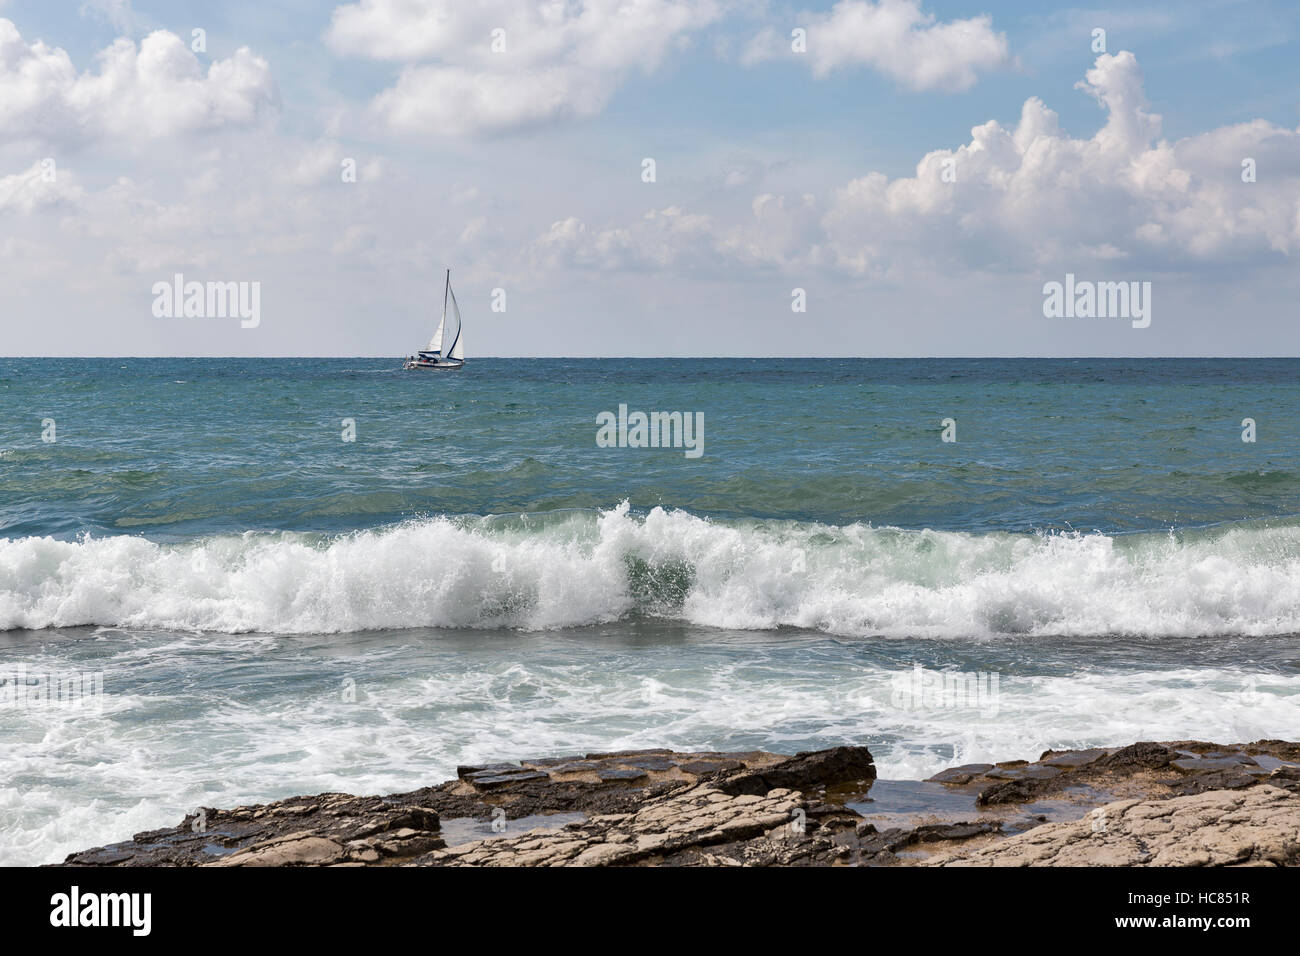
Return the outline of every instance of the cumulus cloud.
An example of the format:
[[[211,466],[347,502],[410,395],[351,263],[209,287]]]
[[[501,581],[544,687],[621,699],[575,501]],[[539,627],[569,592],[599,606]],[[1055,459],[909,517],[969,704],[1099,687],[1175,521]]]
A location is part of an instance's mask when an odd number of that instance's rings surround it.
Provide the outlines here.
[[[371,105],[378,118],[400,131],[468,135],[502,133],[556,120],[590,117],[600,112],[631,71],[653,71],[669,53],[723,14],[718,0],[589,0],[583,3],[538,3],[527,0],[484,0],[471,4],[449,0],[415,3],[404,0],[363,0],[335,9],[325,41],[338,53],[405,64],[395,85],[379,95]]]
[[[971,142],[954,150],[935,150],[921,160],[914,177],[892,180],[875,173],[850,182],[834,196],[823,222],[832,245],[863,272],[895,255],[922,258],[930,250],[961,266],[1012,268],[1073,259],[1130,259],[1175,269],[1191,265],[1190,260],[1237,259],[1268,252],[1290,254],[1300,240],[1296,225],[1300,188],[1293,161],[1267,166],[1268,173],[1255,183],[1242,182],[1242,160],[1265,151],[1271,156],[1300,148],[1300,134],[1261,122],[1172,143],[1159,138],[1162,120],[1148,108],[1138,60],[1128,51],[1101,55],[1078,86],[1095,98],[1107,117],[1091,138],[1073,138],[1061,132],[1056,114],[1035,97],[1027,101],[1013,130],[991,121],[973,129]]]
[[[841,0],[827,13],[808,13],[798,18],[796,26],[806,31],[805,51],[794,51],[790,31],[765,30],[752,40],[742,58],[744,62],[754,63],[788,56],[807,63],[815,76],[823,77],[836,70],[857,66],[872,68],[913,90],[963,91],[976,84],[979,74],[1011,64],[1005,34],[994,31],[989,15],[943,22],[923,11],[919,0]]]
[[[228,59],[215,61],[205,70],[180,37],[162,30],[151,33],[137,45],[129,38],[120,38],[97,55],[94,69],[78,72],[67,52],[38,40],[28,44],[11,21],[0,17],[0,134],[10,140],[83,143],[104,139],[152,141],[177,134],[253,123],[276,105],[276,91],[267,62],[243,47]]]
[[[539,251],[576,266],[592,268],[648,268],[715,261],[763,269],[829,268],[866,277],[892,278],[944,271],[1024,271],[1051,265],[1125,261],[1147,268],[1195,270],[1207,263],[1260,263],[1300,251],[1300,133],[1258,119],[1170,143],[1160,138],[1161,120],[1147,104],[1139,64],[1130,52],[1101,55],[1079,85],[1107,115],[1091,138],[1073,138],[1060,129],[1057,114],[1036,97],[1027,100],[1013,129],[991,120],[972,129],[970,143],[927,153],[917,165],[915,176],[892,179],[876,171],[852,180],[826,198],[759,196],[745,221],[727,223],[676,208],[658,211],[629,226],[598,229],[574,219],[557,223],[536,243]],[[1257,182],[1242,182],[1242,162],[1255,161]]]

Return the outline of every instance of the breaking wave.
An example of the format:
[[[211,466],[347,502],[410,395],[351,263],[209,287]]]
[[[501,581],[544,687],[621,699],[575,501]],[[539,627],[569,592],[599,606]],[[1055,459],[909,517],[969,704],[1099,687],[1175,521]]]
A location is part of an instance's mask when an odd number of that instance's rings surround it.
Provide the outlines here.
[[[546,629],[588,625],[641,615],[730,629],[805,628],[843,636],[1146,635],[1300,633],[1300,526],[1242,525],[1190,532],[1112,536],[1074,533],[967,533],[778,521],[717,521],[661,508],[636,517],[625,503],[609,511],[510,517],[426,518],[341,536],[251,532],[165,545],[136,536],[0,539],[0,630],[88,625],[225,632],[310,633],[417,627]]]

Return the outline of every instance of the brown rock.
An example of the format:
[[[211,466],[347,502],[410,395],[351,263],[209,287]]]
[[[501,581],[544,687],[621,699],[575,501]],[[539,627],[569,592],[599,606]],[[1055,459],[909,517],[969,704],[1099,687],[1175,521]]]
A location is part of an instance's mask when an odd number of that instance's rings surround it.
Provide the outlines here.
[[[268,866],[325,865],[341,861],[346,854],[344,848],[331,840],[304,834],[295,834],[264,842],[242,850],[209,864],[215,866]]]
[[[1107,804],[1078,821],[1046,824],[993,845],[966,853],[958,852],[929,861],[929,865],[948,866],[1216,866],[1249,864],[1292,865],[1300,864],[1300,796],[1271,786],[1259,786],[1243,791],[1217,791],[1165,800],[1128,800]]]

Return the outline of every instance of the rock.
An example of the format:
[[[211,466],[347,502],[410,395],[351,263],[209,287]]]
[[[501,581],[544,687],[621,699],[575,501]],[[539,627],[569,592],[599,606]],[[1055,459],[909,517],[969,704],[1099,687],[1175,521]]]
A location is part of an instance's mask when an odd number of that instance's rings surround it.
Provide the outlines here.
[[[1216,791],[1164,800],[1128,800],[1106,804],[1082,820],[1047,824],[979,850],[949,854],[927,862],[939,866],[1218,866],[1251,864],[1300,865],[1300,796],[1271,786],[1259,786],[1243,791]]]
[[[476,788],[482,790],[493,790],[524,783],[549,780],[548,774],[540,771],[517,769],[507,772],[484,771],[467,774],[464,778]]]
[[[670,770],[677,766],[677,761],[669,757],[660,756],[626,759],[624,762],[628,768],[650,771],[665,771]]]
[[[1059,767],[1050,765],[1031,765],[1024,768],[1020,771],[1022,777],[1033,779],[1044,780],[1051,779],[1059,775],[1062,771]]]
[[[442,865],[542,865],[605,866],[655,863],[673,865],[765,865],[818,854],[829,864],[833,847],[829,839],[810,840],[791,829],[798,793],[778,789],[764,796],[742,794],[733,796],[708,785],[685,784],[659,795],[647,794],[636,813],[595,816],[568,829],[572,843],[562,856],[541,856],[527,833],[483,842],[475,855],[434,854],[430,861]]]
[[[1102,864],[1148,863],[1189,865],[1294,863],[1300,832],[1293,815],[1300,796],[1300,746],[1280,740],[1226,746],[1194,740],[1074,751],[1045,751],[1039,760],[961,765],[931,777],[946,789],[931,813],[890,810],[887,793],[861,804],[875,780],[874,761],[866,747],[840,747],[788,757],[767,753],[628,751],[457,768],[456,780],[386,797],[330,793],[187,815],[178,826],[140,833],[130,841],[71,854],[68,866],[747,866],[916,865],[943,858],[950,865],[1050,865],[1078,860]],[[495,833],[487,824],[503,810],[510,821],[530,817],[526,833],[519,826]],[[969,799],[970,817],[953,816],[953,802]],[[917,787],[909,798],[924,801],[936,788]],[[873,806],[872,823],[853,808]],[[1098,813],[1106,828],[1097,836]]]
[[[536,769],[546,769],[570,763],[580,762],[584,759],[580,756],[565,756],[563,757],[540,758],[528,760],[523,762],[524,766]]]
[[[916,842],[924,843],[951,840],[966,840],[975,837],[1000,832],[1002,828],[1002,821],[994,820],[943,824],[923,825],[915,829]]]
[[[1269,775],[1266,782],[1270,785],[1296,792],[1300,792],[1300,767],[1294,766],[1281,766],[1274,769]]]
[[[984,776],[991,779],[998,780],[1015,780],[1025,776],[1024,772],[1020,769],[1004,768],[999,767],[989,771]]]
[[[945,770],[929,778],[927,782],[931,782],[965,784],[976,777],[984,774],[994,769],[994,764],[967,764]]]
[[[648,775],[646,771],[638,769],[614,769],[610,770],[601,770],[596,773],[601,782],[622,781],[631,781],[647,779]]]
[[[1074,768],[1088,764],[1111,752],[1101,748],[1095,748],[1076,751],[1068,751],[1062,752],[1048,751],[1040,756],[1039,763],[1049,766],[1067,768]]]
[[[738,760],[714,759],[712,760],[696,760],[683,763],[679,766],[685,772],[696,775],[701,775],[739,769],[744,765]]]
[[[1254,771],[1259,778],[1265,775],[1252,759],[1244,754],[1205,756],[1189,756],[1185,751],[1194,747],[1200,755],[1214,746],[1196,742],[1177,744],[1139,742],[1122,748],[1064,752],[1047,751],[1038,762],[1021,765],[1014,770],[1000,769],[987,772],[970,783],[979,786],[977,805],[986,807],[1034,802],[1059,793],[1070,787],[1095,789],[1100,797],[1126,795],[1178,796],[1218,789],[1233,789],[1252,785],[1255,780],[1246,770]],[[1157,771],[1172,772],[1183,776],[1159,778],[1153,775]]]
[[[312,797],[298,797],[258,807],[242,807],[229,811],[205,807],[202,817],[188,814],[178,827],[137,834],[131,842],[69,856],[65,864],[102,866],[119,865],[325,865],[324,855],[337,860],[359,848],[377,848],[393,855],[413,855],[441,845],[439,813],[434,809],[397,798],[355,797],[344,794],[323,794]],[[283,846],[288,840],[297,843],[291,847]]]
[[[635,758],[674,755],[674,751],[667,749],[647,749],[643,750],[631,750],[602,753],[590,753],[585,756],[585,760],[597,761],[601,760]]]
[[[873,759],[867,747],[837,747],[829,750],[814,752],[804,752],[764,768],[743,774],[733,775],[718,787],[729,794],[765,794],[776,787],[806,791],[851,782],[868,782],[875,779],[876,773]]]
[[[618,844],[600,843],[586,848],[573,860],[572,865],[577,867],[608,865],[637,854],[636,848]]]
[[[1235,770],[1243,770],[1249,768],[1259,768],[1258,763],[1252,758],[1243,754],[1231,754],[1219,756],[1178,757],[1170,762],[1175,769],[1184,772]]]
[[[516,772],[522,769],[519,763],[497,763],[485,765],[458,766],[456,771],[458,778],[465,779],[476,774],[496,774]]]
[[[1189,779],[1173,779],[1164,781],[1176,795],[1190,795],[1215,790],[1239,789],[1255,785],[1261,777],[1240,769],[1205,772]]]
[[[1100,758],[1093,762],[1096,767],[1110,770],[1135,768],[1152,769],[1168,767],[1176,756],[1175,752],[1160,744],[1151,742],[1138,742]]]
[[[408,828],[413,831],[438,831],[440,826],[439,814],[435,811],[424,807],[412,807],[397,811],[393,814],[380,817],[361,827],[351,834],[352,840],[386,831],[397,830]]]
[[[1036,799],[1044,789],[1042,782],[1031,778],[1009,780],[989,787],[980,792],[976,798],[977,806],[991,806],[1001,804],[1026,802]]]
[[[388,822],[388,828],[409,828],[419,831],[437,831],[440,826],[440,818],[437,811],[422,807],[413,807],[399,812]]]
[[[326,865],[342,860],[345,854],[344,848],[334,841],[305,834],[296,834],[256,844],[208,864],[212,866],[269,866]]]

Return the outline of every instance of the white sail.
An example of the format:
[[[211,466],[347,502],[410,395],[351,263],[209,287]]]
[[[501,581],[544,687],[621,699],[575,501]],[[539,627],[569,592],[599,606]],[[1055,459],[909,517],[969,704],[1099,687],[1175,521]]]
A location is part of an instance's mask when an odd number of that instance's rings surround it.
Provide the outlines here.
[[[442,342],[444,333],[445,319],[445,315],[440,322],[426,350],[432,352],[440,352],[442,347]]]
[[[455,360],[463,360],[464,356],[463,348],[462,327],[460,312],[454,294],[448,285],[450,308],[448,315],[452,321],[447,325],[447,335],[452,342],[446,357]]]
[[[442,349],[447,311],[447,297],[450,291],[449,276],[449,270],[447,270],[446,277],[446,282],[444,294],[444,304],[442,318],[434,334],[426,351],[440,353]]]

